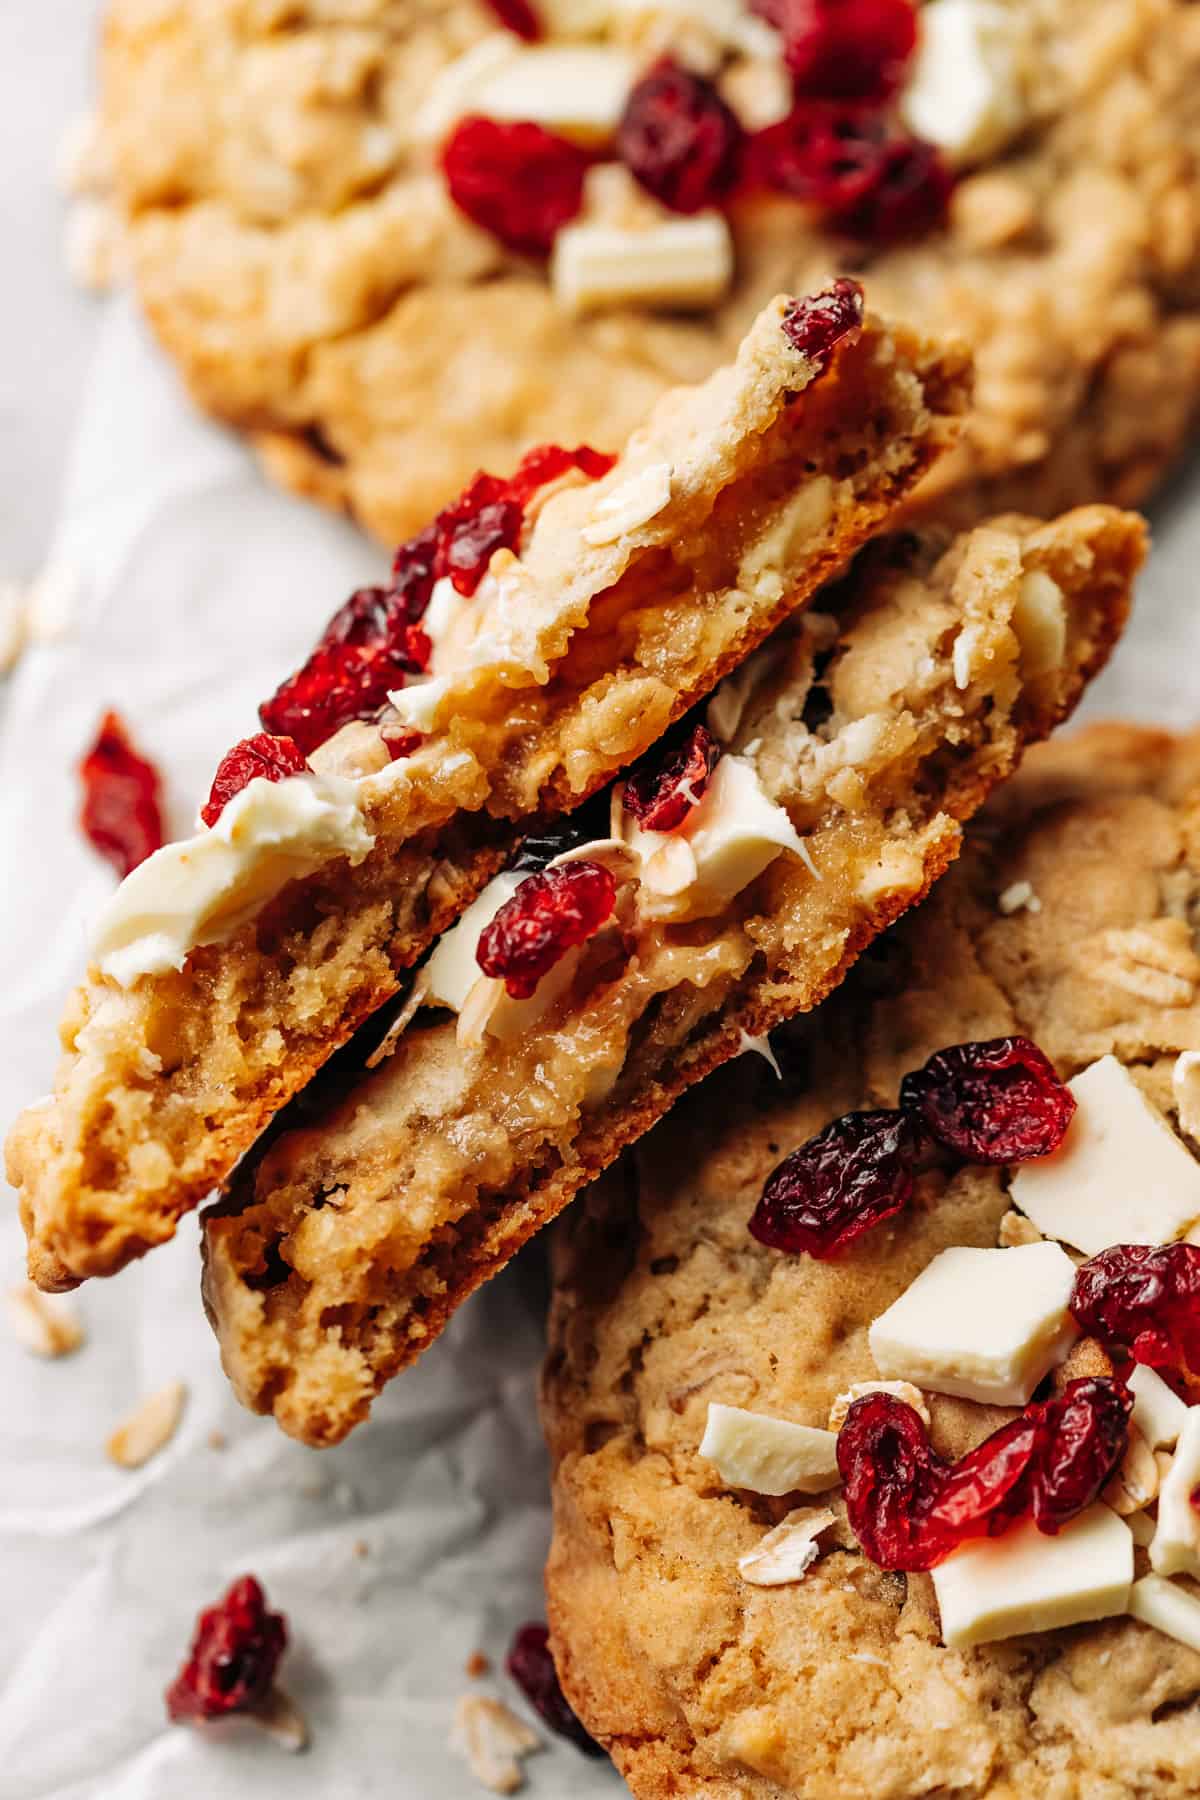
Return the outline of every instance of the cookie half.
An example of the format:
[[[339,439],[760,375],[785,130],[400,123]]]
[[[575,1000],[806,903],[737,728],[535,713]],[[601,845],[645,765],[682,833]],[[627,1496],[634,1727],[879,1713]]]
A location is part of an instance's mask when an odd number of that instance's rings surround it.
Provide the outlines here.
[[[666,394],[614,466],[581,449],[547,488],[544,469],[564,459],[553,447],[510,484],[480,477],[458,506],[400,548],[393,591],[363,590],[338,612],[312,658],[261,710],[265,723],[312,772],[249,782],[198,836],[165,848],[128,876],[96,930],[90,975],[69,1006],[55,1097],[24,1114],[8,1140],[8,1175],[20,1192],[34,1278],[50,1288],[114,1270],[172,1234],[178,1219],[223,1179],[276,1111],[401,983],[402,972],[475,895],[531,825],[577,806],[652,743],[884,525],[953,435],[969,379],[965,354],[862,316],[861,291],[846,282],[826,298],[768,305],[730,366],[699,387]],[[430,664],[433,678],[407,687],[405,670]]]
[[[1037,750],[969,837],[963,855],[925,904],[878,944],[819,1013],[773,1037],[783,1077],[748,1057],[687,1100],[569,1216],[560,1248],[542,1407],[554,1462],[555,1533],[547,1580],[556,1657],[568,1696],[642,1800],[672,1795],[910,1800],[934,1791],[991,1800],[1018,1794],[1183,1796],[1200,1782],[1200,1653],[1185,1641],[1195,1591],[1181,1584],[1184,1641],[1122,1615],[1130,1592],[1143,1617],[1168,1618],[1144,1586],[1159,1470],[1151,1456],[1148,1489],[1105,1488],[1097,1531],[1122,1541],[1123,1591],[1089,1598],[1075,1625],[946,1649],[934,1574],[884,1571],[861,1550],[827,1466],[802,1493],[770,1498],[737,1486],[699,1452],[712,1402],[824,1430],[844,1416],[856,1384],[881,1378],[867,1333],[940,1253],[1027,1257],[1039,1234],[1020,1206],[1024,1173],[957,1159],[932,1161],[908,1206],[831,1261],[764,1248],[747,1229],[766,1180],[785,1155],[851,1110],[895,1107],[903,1076],[946,1046],[1022,1033],[1035,1041],[1064,1079],[1084,1077],[1072,1131],[1103,1129],[1113,1102],[1085,1098],[1094,1068],[1133,1111],[1134,1137],[1109,1145],[1108,1223],[1119,1234],[1140,1191],[1119,1173],[1125,1155],[1151,1180],[1147,1144],[1194,1172],[1195,1094],[1177,1075],[1180,1054],[1200,1048],[1200,964],[1192,937],[1200,872],[1200,740],[1113,725]],[[931,1420],[933,1445],[947,1459],[962,1456],[1014,1412],[927,1387],[909,1395]],[[767,1567],[763,1541],[787,1514],[818,1519],[809,1566]],[[1083,1339],[1038,1392],[1114,1365],[1097,1342]],[[1143,1447],[1175,1441],[1138,1400],[1134,1415]],[[1004,1535],[971,1567],[1003,1573]],[[1069,1542],[1070,1525],[1059,1538],[1035,1534],[1031,1555]],[[1031,1254],[1065,1262],[1064,1252],[1044,1242]]]
[[[378,1068],[308,1093],[303,1118],[237,1174],[226,1202],[205,1221],[206,1296],[227,1371],[242,1399],[311,1444],[336,1442],[364,1418],[377,1391],[431,1342],[455,1308],[690,1086],[785,1018],[816,1005],[879,930],[921,896],[957,853],[963,821],[1016,765],[1022,749],[1065,717],[1120,630],[1145,539],[1137,518],[1098,506],[1043,525],[1013,517],[975,530],[939,554],[939,543],[904,538],[879,545],[717,692],[707,711],[716,764],[697,766],[697,727],[669,762],[617,788],[590,841],[557,851],[545,875],[501,877],[514,941],[536,930],[521,901],[568,863],[613,871],[613,908],[582,949],[562,955],[520,1001],[499,968],[479,912],[467,917],[418,975],[398,1036]],[[645,787],[675,815],[645,812]]]
[[[894,0],[850,15],[856,44],[821,43],[809,8],[533,0],[540,38],[524,44],[483,0],[337,0],[291,7],[234,0],[166,7],[112,0],[101,54],[104,127],[137,288],[151,322],[201,405],[250,435],[275,477],[397,539],[417,528],[481,466],[507,468],[532,441],[621,443],[665,388],[700,378],[732,356],[749,320],[776,291],[805,291],[837,271],[868,271],[875,303],[929,328],[966,333],[980,360],[975,416],[959,457],[941,473],[963,524],[1012,506],[1044,516],[1076,503],[1136,500],[1177,452],[1193,416],[1200,373],[1200,32],[1189,0]],[[465,112],[491,123],[469,186],[520,189],[514,169],[496,164],[521,119],[566,145],[565,181],[583,158],[582,210],[565,224],[549,257],[516,251],[454,204],[440,159]],[[691,85],[664,115],[681,131],[704,115],[690,164],[709,174],[678,185],[636,149],[655,135],[653,102],[625,139],[618,129],[631,92],[666,54]],[[526,185],[534,228],[549,182],[534,171]],[[796,36],[766,22],[794,15]]]

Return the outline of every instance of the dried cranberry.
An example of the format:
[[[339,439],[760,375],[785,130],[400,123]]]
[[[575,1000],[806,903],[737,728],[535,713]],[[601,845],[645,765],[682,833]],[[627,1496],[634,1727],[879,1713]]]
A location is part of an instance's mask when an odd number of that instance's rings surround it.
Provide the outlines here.
[[[1200,1375],[1200,1246],[1180,1241],[1162,1245],[1119,1245],[1108,1247],[1077,1269],[1070,1305],[1071,1313],[1083,1331],[1105,1343],[1126,1346],[1135,1361],[1177,1374]]]
[[[950,171],[937,148],[917,138],[893,137],[882,148],[869,180],[853,202],[830,211],[830,223],[847,235],[868,244],[883,245],[914,239],[942,225],[954,184]]]
[[[217,1605],[200,1613],[187,1662],[166,1692],[168,1716],[175,1722],[212,1719],[234,1712],[252,1710],[269,1694],[288,1639],[285,1617],[267,1611],[264,1592],[254,1576],[244,1576],[235,1582]]]
[[[888,243],[919,234],[941,223],[953,183],[934,148],[895,132],[882,114],[872,107],[804,101],[786,117],[754,135],[746,162],[750,182],[784,192],[822,209],[835,227],[867,242]]]
[[[391,594],[396,608],[408,622],[416,624],[423,616],[430,600],[435,579],[435,567],[438,539],[437,520],[421,532],[403,543],[396,550],[393,562]]]
[[[532,875],[523,881],[481,934],[476,952],[477,963],[486,975],[503,979],[509,996],[521,999],[531,997],[541,979],[569,949],[586,941],[612,913],[616,897],[616,882],[609,870],[583,859]]]
[[[549,1647],[549,1629],[543,1624],[532,1622],[521,1627],[515,1634],[506,1659],[507,1670],[544,1722],[559,1735],[568,1739],[588,1755],[601,1756],[604,1752],[582,1725],[563,1693]]]
[[[391,761],[400,760],[412,754],[423,740],[423,734],[418,730],[404,726],[397,721],[381,723],[380,735]]]
[[[641,763],[632,770],[624,785],[622,805],[647,831],[668,832],[680,826],[705,793],[721,753],[719,745],[705,726],[697,722],[682,742],[664,757]]]
[[[798,351],[823,367],[835,346],[846,339],[855,342],[861,333],[864,310],[863,290],[859,282],[846,278],[838,278],[829,288],[811,296],[792,300],[785,311],[781,324],[785,336]]]
[[[599,479],[609,472],[617,460],[616,456],[582,444],[571,450],[554,444],[535,446],[525,454],[506,486],[508,493],[524,507],[535,492],[571,469],[577,469],[591,480]]]
[[[838,1437],[837,1453],[850,1522],[868,1555],[883,1568],[909,1570],[931,1568],[960,1543],[974,1537],[999,1535],[1020,1517],[1031,1515],[1039,1531],[1053,1536],[1094,1501],[1125,1453],[1133,1396],[1121,1382],[1102,1378],[1084,1378],[1068,1383],[1061,1395],[1027,1408],[953,1465],[936,1455],[918,1413],[891,1395],[872,1393],[853,1403]]]
[[[717,203],[737,182],[744,134],[740,122],[709,81],[664,58],[632,87],[616,135],[616,152],[643,188],[672,210],[688,214]]]
[[[308,767],[305,757],[291,737],[276,737],[261,733],[243,740],[226,753],[215,774],[209,797],[200,814],[202,821],[210,827],[216,823],[228,802],[255,779],[265,779],[274,783],[305,772]]]
[[[584,178],[591,159],[586,151],[532,123],[501,124],[478,116],[467,116],[455,127],[442,152],[443,169],[453,201],[471,220],[516,253],[535,257],[548,256],[558,231],[577,215],[582,205]]]
[[[448,576],[459,594],[474,595],[496,549],[516,547],[523,522],[523,506],[510,495],[503,480],[480,471],[456,501],[440,513],[437,520],[437,548],[434,567],[437,577]]]
[[[969,1161],[985,1164],[1019,1163],[1050,1154],[1059,1146],[1075,1111],[1076,1101],[1043,1052],[1026,1037],[1014,1036],[951,1046],[930,1057],[923,1069],[906,1074],[900,1088],[900,1105],[915,1115],[938,1142]]]
[[[541,25],[539,17],[528,0],[487,0],[487,4],[505,27],[526,41],[535,41],[541,34]]]
[[[88,840],[124,877],[163,844],[165,836],[160,797],[161,786],[157,768],[135,749],[119,714],[109,710],[103,718],[96,738],[78,766],[83,788],[81,827]]]
[[[259,710],[261,722],[272,735],[291,738],[306,756],[351,720],[373,718],[386,701],[388,692],[403,685],[406,674],[423,671],[429,664],[431,641],[410,616],[410,598],[397,590],[375,587],[359,589],[334,615],[317,646],[302,668],[286,680]]]
[[[771,1248],[828,1259],[840,1253],[861,1235],[903,1209],[912,1199],[919,1138],[910,1117],[901,1111],[854,1112],[837,1119],[783,1160],[768,1179],[748,1227],[754,1238]]]
[[[917,40],[916,12],[912,0],[760,0],[757,9],[782,33],[785,58],[797,95],[819,99],[884,101],[899,87]]]

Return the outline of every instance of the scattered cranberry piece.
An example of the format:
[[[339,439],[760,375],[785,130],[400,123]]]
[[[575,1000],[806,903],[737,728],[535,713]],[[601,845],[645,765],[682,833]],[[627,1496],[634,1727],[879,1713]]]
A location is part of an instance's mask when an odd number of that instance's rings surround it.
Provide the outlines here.
[[[1082,1330],[1106,1343],[1126,1346],[1134,1360],[1177,1375],[1200,1375],[1200,1246],[1179,1241],[1163,1245],[1118,1245],[1107,1248],[1081,1265],[1076,1273],[1069,1309]]]
[[[435,567],[438,539],[437,520],[397,548],[393,561],[391,594],[397,611],[407,621],[415,624],[422,618],[429,604],[435,579]]]
[[[929,1569],[968,1538],[1000,1535],[1020,1517],[1031,1515],[1039,1531],[1052,1536],[1094,1501],[1124,1455],[1133,1397],[1121,1382],[1102,1378],[1083,1378],[1068,1383],[1060,1396],[1034,1404],[952,1465],[934,1452],[925,1427],[916,1411],[889,1394],[870,1394],[853,1403],[838,1438],[837,1453],[850,1522],[869,1557],[884,1569]]]
[[[78,766],[84,792],[80,824],[88,840],[124,877],[162,845],[165,838],[160,795],[160,779],[156,767],[135,749],[121,717],[111,710],[103,718],[96,738]]]
[[[586,151],[532,123],[501,124],[473,114],[459,121],[443,149],[442,162],[451,197],[462,212],[515,253],[536,257],[548,256],[558,231],[577,215],[582,205],[584,178],[591,159]]]
[[[506,1668],[544,1722],[559,1735],[568,1739],[588,1755],[600,1756],[605,1753],[580,1722],[563,1693],[549,1647],[549,1630],[543,1623],[530,1622],[516,1632],[506,1658]]]
[[[529,0],[486,0],[492,10],[504,26],[526,41],[536,41],[541,34],[541,22]]]
[[[1051,1154],[1061,1142],[1076,1108],[1075,1099],[1043,1052],[1026,1037],[1014,1036],[951,1046],[930,1057],[923,1069],[906,1074],[900,1088],[900,1106],[918,1117],[938,1143],[970,1161],[983,1164],[1019,1163]]]
[[[885,101],[900,85],[917,40],[917,18],[912,0],[758,0],[757,10],[781,31],[784,41],[784,60],[792,76],[797,95],[819,99]]]
[[[845,1250],[854,1240],[910,1204],[920,1137],[908,1115],[900,1111],[858,1111],[837,1119],[783,1160],[768,1179],[748,1227],[756,1239],[771,1248],[828,1259]]]
[[[942,224],[954,185],[952,174],[937,148],[916,138],[894,137],[884,145],[867,184],[854,202],[830,213],[833,226],[863,243],[882,245],[918,238]]]
[[[290,737],[276,737],[260,733],[240,742],[225,754],[215,774],[209,797],[200,814],[202,821],[210,827],[216,823],[226,805],[254,779],[261,778],[274,783],[307,771],[308,765],[302,752]]]
[[[671,209],[688,215],[718,202],[738,181],[744,133],[741,124],[710,82],[675,63],[664,57],[631,90],[616,135],[616,152],[643,188]]]
[[[523,521],[523,506],[507,492],[507,484],[499,478],[482,472],[475,476],[458,500],[439,514],[436,522],[438,538],[434,574],[448,576],[458,593],[473,596],[487,570],[493,553],[502,547],[514,549],[519,539]]]
[[[622,805],[645,830],[667,832],[679,827],[705,794],[721,753],[720,747],[703,723],[696,723],[681,744],[660,760],[640,763],[632,770],[624,785]]]
[[[516,999],[530,998],[541,979],[569,949],[585,942],[614,911],[617,884],[609,869],[583,859],[532,875],[523,881],[481,934],[476,952],[477,963],[486,975],[504,979],[507,994]]]
[[[888,243],[919,235],[941,223],[953,184],[949,172],[934,147],[896,132],[875,107],[802,101],[783,119],[755,134],[746,157],[749,180],[821,208],[835,227],[866,242]]]
[[[832,350],[845,339],[855,342],[861,333],[864,310],[863,289],[857,281],[843,277],[836,280],[831,287],[814,295],[790,301],[781,323],[784,335],[799,352],[824,367]]]
[[[374,587],[358,590],[334,616],[318,644],[302,668],[286,680],[259,710],[261,722],[272,735],[291,738],[306,757],[352,719],[372,719],[386,702],[388,692],[403,685],[407,673],[422,672],[429,664],[431,640],[410,617],[409,603],[400,591]]]
[[[264,1592],[255,1577],[245,1576],[235,1582],[217,1605],[200,1613],[187,1662],[166,1692],[167,1713],[173,1722],[213,1719],[234,1712],[251,1710],[268,1696],[288,1639],[285,1617],[267,1611]]]
[[[554,444],[535,446],[525,454],[506,486],[510,495],[524,507],[535,492],[571,469],[578,469],[591,480],[599,479],[609,472],[617,460],[616,456],[582,444],[571,450]]]

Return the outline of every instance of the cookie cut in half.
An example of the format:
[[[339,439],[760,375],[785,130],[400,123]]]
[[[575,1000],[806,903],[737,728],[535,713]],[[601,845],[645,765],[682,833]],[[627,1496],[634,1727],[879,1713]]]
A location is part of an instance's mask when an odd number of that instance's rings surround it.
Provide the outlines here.
[[[248,435],[275,480],[359,519],[387,540],[410,533],[482,466],[508,468],[532,441],[621,443],[665,388],[700,379],[732,356],[748,321],[776,291],[805,292],[835,272],[869,268],[874,305],[970,341],[981,373],[968,434],[927,495],[966,524],[1012,507],[1042,516],[1095,500],[1132,505],[1184,447],[1200,394],[1200,29],[1192,0],[881,0],[859,5],[720,0],[665,5],[572,0],[330,0],[288,7],[219,0],[193,6],[110,0],[100,58],[103,165],[141,306],[198,403]]]
[[[1108,1245],[1130,1228],[1139,1175],[1172,1163],[1171,1194],[1196,1172],[1200,1030],[1200,737],[1104,725],[1038,750],[969,834],[963,855],[928,900],[877,944],[818,1013],[773,1035],[782,1077],[748,1057],[688,1098],[567,1216],[559,1242],[542,1410],[554,1466],[554,1536],[547,1577],[553,1652],[568,1699],[641,1800],[676,1795],[796,1800],[1128,1794],[1170,1800],[1200,1786],[1200,1605],[1190,1582],[1200,1570],[1200,1539],[1175,1498],[1196,1480],[1194,1417],[1171,1389],[1194,1384],[1177,1352],[1139,1342],[1127,1391],[1128,1347],[1142,1325],[1171,1319],[1165,1289],[1139,1322],[1131,1293],[1108,1281],[1108,1304],[1081,1305],[1123,1253],[1110,1249],[1079,1271],[1049,1228],[1119,1109],[1122,1125],[1088,1218],[1106,1217]],[[911,1189],[890,1213],[832,1255],[761,1243],[763,1193],[838,1121],[902,1108],[939,1133],[910,1156]],[[947,1121],[1022,1130],[1066,1084],[1076,1107],[1052,1149],[1014,1165],[980,1162],[984,1141],[946,1150]],[[963,1392],[1009,1329],[1028,1347],[1034,1308],[1053,1327],[1016,1400],[1000,1405]],[[1093,1419],[1103,1396],[1118,1425],[1102,1443],[1082,1431],[1056,1467],[1014,1421],[1033,1418],[1051,1439],[1068,1405]],[[1172,1243],[1132,1252],[1183,1267],[1200,1261],[1174,1224]],[[1013,1460],[1002,1478],[963,1484],[964,1465],[978,1474],[1002,1440]],[[903,1325],[903,1297],[921,1292],[920,1318]],[[910,1482],[890,1517],[872,1507]],[[934,1524],[948,1536],[932,1550],[918,1540]],[[880,1419],[874,1469],[860,1460]]]
[[[1046,734],[1069,712],[1121,629],[1145,540],[1140,519],[1098,506],[1044,524],[1008,517],[950,544],[904,537],[876,545],[807,612],[786,625],[610,795],[608,806],[577,815],[578,833],[499,877],[417,973],[410,1003],[374,1071],[306,1096],[304,1117],[240,1170],[225,1203],[205,1222],[206,1296],[227,1371],[242,1399],[311,1444],[333,1443],[363,1419],[379,1388],[430,1344],[455,1308],[695,1081],[757,1043],[774,1024],[821,1001],[877,932],[920,898],[958,853],[962,822],[1015,766],[1025,743]]]
[[[222,762],[198,836],[165,848],[131,874],[98,925],[88,979],[69,1006],[55,1096],[25,1113],[8,1140],[8,1175],[20,1192],[34,1278],[48,1288],[111,1272],[173,1234],[178,1219],[223,1180],[277,1110],[400,984],[403,972],[507,859],[525,831],[577,806],[635,759],[881,528],[949,441],[966,399],[967,355],[863,316],[861,289],[845,281],[806,301],[774,300],[753,325],[735,361],[700,387],[666,394],[619,459],[546,445],[506,480],[478,475],[458,502],[398,550],[392,588],[362,589],[337,613],[310,659],[260,710],[266,733],[242,743]]]

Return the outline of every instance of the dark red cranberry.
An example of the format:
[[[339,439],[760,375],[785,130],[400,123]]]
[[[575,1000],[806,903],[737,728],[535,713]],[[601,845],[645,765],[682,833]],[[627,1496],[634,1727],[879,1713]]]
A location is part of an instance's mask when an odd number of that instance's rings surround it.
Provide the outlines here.
[[[507,993],[518,1000],[531,997],[541,979],[568,950],[588,940],[614,910],[617,883],[609,870],[583,859],[534,874],[523,881],[481,934],[475,955],[484,974],[504,980]]]
[[[850,1522],[868,1555],[884,1569],[929,1569],[961,1543],[973,1537],[1001,1535],[1020,1517],[1031,1516],[1039,1531],[1053,1536],[1096,1499],[1124,1456],[1133,1397],[1121,1382],[1102,1378],[1084,1378],[1068,1383],[1060,1396],[1030,1406],[953,1465],[936,1455],[918,1413],[890,1394],[870,1394],[852,1404],[838,1438],[837,1453]]]
[[[823,367],[833,349],[843,340],[856,341],[861,333],[864,310],[863,290],[859,282],[846,278],[838,278],[831,287],[814,295],[791,300],[781,322],[784,335],[797,350]]]
[[[634,767],[624,785],[622,805],[647,831],[668,832],[681,825],[704,795],[721,753],[720,747],[703,723],[696,723],[682,742],[663,757],[656,755]]]
[[[1077,1270],[1070,1305],[1071,1313],[1083,1331],[1109,1345],[1125,1346],[1134,1360],[1176,1375],[1200,1375],[1200,1246],[1175,1241],[1164,1245],[1115,1245],[1090,1258]]]
[[[397,721],[381,723],[380,735],[391,761],[401,760],[412,754],[423,740],[423,734],[418,730],[404,726]]]
[[[563,1693],[549,1647],[549,1630],[544,1624],[531,1622],[520,1628],[515,1634],[506,1659],[507,1670],[544,1722],[559,1735],[569,1740],[588,1755],[601,1756],[605,1753],[582,1725]]]
[[[105,714],[96,738],[78,766],[84,795],[79,821],[88,840],[124,877],[163,844],[165,836],[161,804],[161,783],[156,767],[136,750],[121,718],[114,710]]]
[[[744,132],[739,121],[710,82],[665,58],[632,87],[616,136],[616,152],[642,187],[670,209],[687,215],[718,203],[738,181]]]
[[[506,485],[508,493],[525,507],[534,493],[571,469],[577,469],[593,481],[602,477],[615,465],[617,457],[582,444],[571,450],[552,443],[533,447],[526,453]]]
[[[457,592],[467,596],[475,594],[496,549],[516,547],[523,523],[523,505],[510,495],[502,479],[481,472],[475,476],[458,500],[439,514],[436,522],[438,538],[435,566],[436,576],[448,576]]]
[[[917,41],[917,18],[912,0],[760,0],[756,9],[782,32],[785,59],[798,96],[817,99],[883,102],[900,86]]]
[[[201,810],[200,818],[210,827],[216,823],[226,805],[254,779],[265,779],[274,783],[305,772],[308,767],[304,754],[290,737],[276,737],[261,733],[241,741],[225,754],[215,774],[208,800]]]
[[[255,1578],[247,1575],[235,1582],[217,1605],[200,1613],[187,1662],[166,1692],[168,1716],[175,1722],[213,1719],[235,1712],[252,1710],[267,1698],[287,1642],[286,1618],[267,1611],[264,1592]]]
[[[915,138],[893,137],[883,148],[870,181],[852,204],[830,210],[830,223],[839,230],[865,244],[884,245],[917,238],[943,225],[954,182],[949,169],[936,147]]]
[[[360,644],[352,641],[322,641],[299,672],[288,678],[259,710],[261,722],[272,735],[291,737],[306,756],[354,719],[373,719],[385,703],[389,692],[403,686],[406,675],[426,669],[431,651],[430,639],[416,626],[403,626],[395,643]]]
[[[920,1136],[904,1112],[880,1110],[851,1113],[836,1120],[783,1160],[768,1179],[749,1225],[752,1236],[770,1248],[827,1259],[836,1256],[866,1232],[902,1210],[912,1199]]]
[[[391,593],[397,609],[407,621],[415,624],[423,617],[430,600],[435,579],[435,567],[438,539],[437,520],[433,524],[400,545],[394,554]]]
[[[505,27],[526,41],[535,41],[541,36],[541,22],[536,12],[528,0],[487,0],[488,5],[499,20]]]
[[[922,1070],[907,1073],[901,1084],[900,1105],[919,1119],[934,1139],[966,1160],[986,1164],[1020,1163],[1050,1154],[1059,1146],[1077,1106],[1074,1098],[1044,1053],[1026,1037],[1013,1036],[952,1046],[931,1056]]]
[[[532,123],[501,124],[476,115],[461,119],[443,148],[442,163],[451,197],[462,212],[515,253],[536,257],[548,256],[558,231],[578,215],[582,204],[584,178],[591,159],[586,151]]]
[[[786,118],[754,135],[746,158],[750,183],[781,191],[821,209],[834,227],[866,242],[888,243],[916,236],[942,223],[953,182],[936,149],[896,132],[875,107],[801,101]]]

